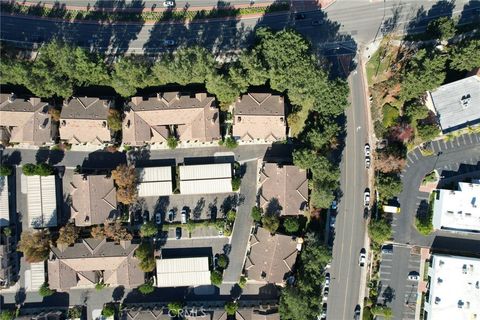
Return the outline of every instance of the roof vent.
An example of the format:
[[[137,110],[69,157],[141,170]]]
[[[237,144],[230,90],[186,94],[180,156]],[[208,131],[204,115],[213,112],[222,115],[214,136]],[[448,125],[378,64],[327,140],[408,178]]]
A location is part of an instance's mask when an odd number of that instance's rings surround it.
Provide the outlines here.
[[[437,278],[437,283],[439,284],[443,283],[443,278],[442,280],[439,276],[439,278]]]
[[[471,95],[469,94],[467,94],[463,96],[462,97],[460,101],[461,104],[463,109],[465,109],[470,105],[471,99]]]
[[[462,267],[462,272],[463,274],[467,274],[467,266],[465,263]]]
[[[62,126],[66,126],[66,121],[64,120],[62,120],[61,124]]]
[[[11,103],[14,101],[15,101],[16,97],[17,96],[13,93],[12,92],[8,99],[8,102]]]
[[[126,124],[126,127],[129,128],[130,128],[131,122],[131,120],[128,120]]]
[[[103,106],[107,108],[109,107],[109,103],[110,104],[108,100],[103,100]]]
[[[238,116],[237,119],[238,122],[241,122],[242,118],[241,120],[241,116]]]
[[[107,126],[107,122],[106,121],[102,121],[102,127],[105,128]]]
[[[439,304],[441,300],[440,297],[435,297],[435,304]]]
[[[477,197],[472,197],[472,199],[471,203],[472,207],[476,208],[477,207],[476,198]]]
[[[461,300],[459,300],[458,303],[458,308],[461,308],[459,309],[463,308],[464,302]]]

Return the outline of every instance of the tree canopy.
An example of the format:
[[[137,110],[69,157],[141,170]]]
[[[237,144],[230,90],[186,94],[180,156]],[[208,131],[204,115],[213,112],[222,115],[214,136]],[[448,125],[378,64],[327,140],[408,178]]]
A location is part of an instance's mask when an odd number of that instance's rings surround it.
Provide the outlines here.
[[[50,237],[48,231],[42,231],[44,230],[36,231],[24,230],[21,234],[21,238],[17,246],[17,250],[23,253],[27,262],[32,263],[37,262],[41,262],[47,259],[50,249]]]
[[[391,174],[379,173],[377,177],[377,185],[380,198],[384,200],[388,200],[393,198],[399,195],[403,188],[401,180],[396,173]]]
[[[470,71],[475,68],[480,67],[480,40],[474,39],[469,41],[465,41],[455,45],[451,51],[449,57],[449,65],[452,69],[460,71]]]

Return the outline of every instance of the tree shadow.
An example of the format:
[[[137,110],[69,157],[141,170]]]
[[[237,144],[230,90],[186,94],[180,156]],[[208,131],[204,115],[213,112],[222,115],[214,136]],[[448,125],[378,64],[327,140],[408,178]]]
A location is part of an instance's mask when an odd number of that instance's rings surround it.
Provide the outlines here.
[[[195,206],[192,211],[193,218],[196,219],[200,219],[201,217],[202,212],[205,207],[205,203],[206,203],[205,199],[202,196],[197,202]]]
[[[162,220],[167,218],[164,216],[167,214],[167,210],[170,203],[170,198],[167,196],[160,196],[157,201],[155,205],[154,210],[156,212],[161,212],[163,216],[162,215]]]
[[[458,25],[464,25],[470,23],[471,23],[478,26],[480,23],[480,1],[478,0],[470,0],[469,2],[464,5],[463,9],[458,21]]]
[[[265,214],[267,215],[280,216],[282,209],[283,209],[278,199],[276,198],[272,198],[268,203],[267,207],[265,209]]]
[[[218,212],[217,203],[217,197],[215,197],[213,201],[208,205],[208,217],[213,221],[215,221],[217,217]]]
[[[25,288],[20,287],[18,291],[16,291],[15,296],[15,304],[20,306],[24,304],[26,299],[26,293]]]
[[[21,153],[17,150],[13,150],[11,153],[9,149],[8,152],[5,152],[7,150],[4,150],[2,156],[2,163],[12,166],[16,166],[20,164],[22,160],[22,158]]]
[[[383,290],[382,297],[384,302],[384,304],[389,303],[390,303],[394,300],[396,295],[395,294],[395,289],[394,289],[389,286],[387,286],[384,291]]]
[[[425,31],[430,21],[434,20],[440,17],[447,17],[452,18],[453,10],[455,6],[455,1],[444,0],[440,0],[433,5],[427,12],[423,5],[418,9],[414,18],[406,25],[405,30],[405,34],[408,35],[414,34]]]
[[[114,302],[118,302],[122,300],[125,294],[125,287],[123,286],[119,286],[115,288],[112,293],[112,299]]]
[[[228,195],[223,201],[220,207],[221,212],[224,214],[222,215],[226,215],[226,213],[235,208],[238,204],[238,199],[237,195]]]
[[[127,152],[127,158],[130,163],[135,163],[143,161],[148,161],[150,158],[151,153],[149,144],[147,146],[136,148],[134,148]]]

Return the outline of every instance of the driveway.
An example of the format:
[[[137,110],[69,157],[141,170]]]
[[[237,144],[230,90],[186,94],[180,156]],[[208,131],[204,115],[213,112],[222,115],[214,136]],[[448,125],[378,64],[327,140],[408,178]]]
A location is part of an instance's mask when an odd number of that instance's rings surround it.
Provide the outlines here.
[[[393,248],[393,254],[389,253],[382,253],[380,268],[379,294],[378,303],[383,305],[383,303],[392,308],[394,319],[402,320],[415,319],[415,310],[417,299],[417,295],[418,281],[408,280],[408,274],[413,271],[420,274],[420,253],[408,246],[395,246]]]
[[[418,191],[424,176],[435,169],[436,169],[442,177],[438,186],[447,185],[453,182],[457,182],[468,177],[480,176],[480,134],[466,134],[446,142],[442,140],[433,141],[431,147],[435,154],[431,156],[423,156],[418,148],[408,153],[406,167],[401,175],[403,184],[403,190],[398,199],[401,207],[401,213],[394,216],[393,224],[394,240],[397,243],[412,244],[424,246],[429,246],[432,244],[435,234],[425,237],[420,234],[414,227],[416,213],[420,210],[424,210],[428,203],[428,194]]]

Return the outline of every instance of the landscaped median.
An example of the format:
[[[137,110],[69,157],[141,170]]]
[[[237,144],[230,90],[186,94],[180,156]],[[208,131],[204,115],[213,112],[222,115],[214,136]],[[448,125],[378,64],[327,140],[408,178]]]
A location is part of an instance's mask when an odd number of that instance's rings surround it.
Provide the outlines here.
[[[191,21],[215,18],[222,18],[256,14],[265,14],[273,12],[288,11],[291,6],[286,0],[266,6],[260,7],[254,6],[243,8],[239,8],[228,6],[196,10],[192,7],[185,11],[184,8],[168,10],[147,10],[140,8],[120,8],[116,10],[96,10],[93,8],[90,10],[76,10],[53,6],[51,7],[40,5],[30,6],[15,2],[6,3],[2,3],[1,12],[8,13],[26,15],[75,21],[94,21],[117,22],[151,22],[174,21],[180,22]]]

